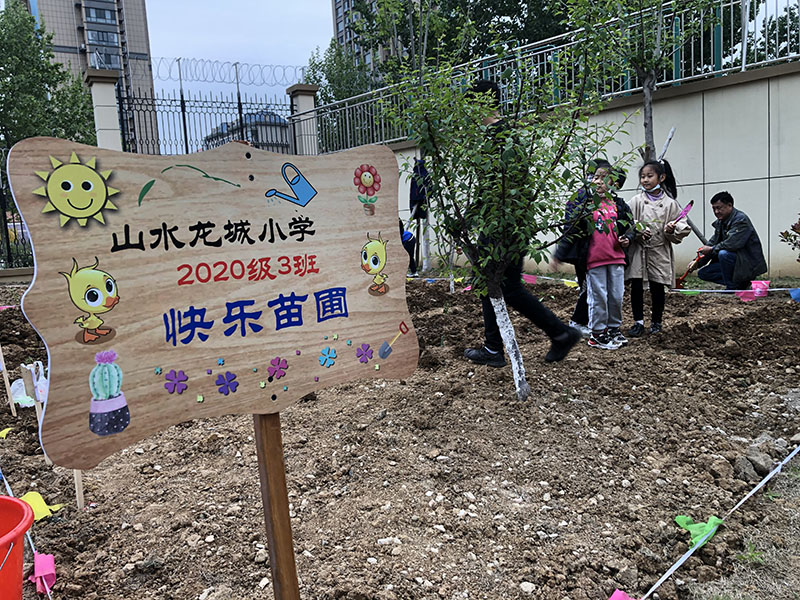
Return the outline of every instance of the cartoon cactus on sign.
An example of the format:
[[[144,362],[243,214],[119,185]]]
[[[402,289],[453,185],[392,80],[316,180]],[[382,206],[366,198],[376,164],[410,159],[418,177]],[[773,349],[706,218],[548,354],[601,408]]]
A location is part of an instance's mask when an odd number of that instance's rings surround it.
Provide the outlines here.
[[[93,398],[100,400],[105,400],[121,394],[122,374],[121,368],[114,362],[118,355],[112,350],[110,351],[97,353],[95,359],[98,364],[92,370],[90,377],[89,383]]]
[[[90,431],[101,436],[111,435],[122,431],[130,424],[130,414],[125,397],[121,390],[123,373],[121,369],[115,362],[117,354],[112,350],[97,353],[95,357],[97,364],[92,370],[89,377],[89,385],[92,396],[90,407],[89,422]]]

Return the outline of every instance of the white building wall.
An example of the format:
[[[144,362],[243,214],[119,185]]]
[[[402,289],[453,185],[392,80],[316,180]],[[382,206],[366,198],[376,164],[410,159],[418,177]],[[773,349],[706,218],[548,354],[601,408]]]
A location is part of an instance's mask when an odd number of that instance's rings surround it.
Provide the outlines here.
[[[660,90],[655,94],[654,125],[656,145],[659,152],[672,126],[677,128],[666,157],[674,168],[679,187],[679,202],[683,205],[693,198],[695,205],[689,216],[708,238],[713,234],[712,224],[715,219],[708,201],[717,191],[727,190],[734,196],[735,206],[749,215],[761,239],[771,276],[800,276],[800,264],[796,253],[779,240],[779,233],[797,221],[800,210],[800,111],[796,108],[800,94],[800,66],[796,64],[770,69],[764,69],[747,74],[751,80],[720,87],[713,86],[737,80],[733,77],[695,84],[695,91],[684,93],[690,86]],[[619,152],[643,141],[642,114],[634,114],[641,105],[631,104],[603,111],[595,120],[622,122],[628,114],[632,120],[627,129],[629,136],[621,139],[622,145],[613,145],[608,152]],[[702,242],[692,234],[676,247],[676,270],[681,270],[694,256]],[[629,167],[627,183],[620,195],[627,200],[637,193],[638,171],[641,161],[638,157]],[[401,173],[399,205],[401,217],[408,216],[408,183]],[[406,147],[396,151],[399,166],[415,151]]]

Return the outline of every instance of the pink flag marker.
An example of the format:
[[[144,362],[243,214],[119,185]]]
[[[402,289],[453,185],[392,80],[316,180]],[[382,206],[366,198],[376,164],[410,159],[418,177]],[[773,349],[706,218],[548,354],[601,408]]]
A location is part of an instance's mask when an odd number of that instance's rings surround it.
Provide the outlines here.
[[[537,278],[535,275],[523,274],[522,275],[522,279],[527,283],[532,284],[536,284],[537,282]]]
[[[621,590],[617,589],[615,591],[609,599],[610,600],[633,600],[628,594]]]
[[[676,219],[674,219],[673,223],[677,223],[679,221],[683,218],[687,216],[689,212],[692,208],[694,203],[694,200],[690,200],[690,202],[684,207],[679,215]]]
[[[45,594],[52,588],[56,581],[56,573],[55,568],[54,555],[50,554],[43,554],[35,553],[34,564],[34,574],[27,579],[36,584],[36,590],[38,594]]]
[[[738,291],[734,293],[741,301],[746,302],[753,301],[756,296],[755,292],[752,290],[747,290],[743,291]]]

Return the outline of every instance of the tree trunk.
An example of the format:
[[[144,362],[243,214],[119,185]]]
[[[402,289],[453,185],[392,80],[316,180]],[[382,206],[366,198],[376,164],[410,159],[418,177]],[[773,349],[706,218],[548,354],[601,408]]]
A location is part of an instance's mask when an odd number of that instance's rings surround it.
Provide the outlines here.
[[[429,223],[430,215],[424,220],[423,225],[422,262],[422,266],[423,272],[427,272],[431,269],[430,258],[431,249],[430,244]]]
[[[643,121],[645,133],[645,146],[643,150],[639,150],[645,162],[656,159],[653,122],[653,108],[652,104],[653,94],[655,90],[656,76],[654,72],[645,72],[643,82]]]
[[[455,291],[454,265],[455,259],[455,245],[453,245],[450,250],[448,254],[448,262],[447,266],[449,274],[449,290],[452,295]]]
[[[490,296],[490,300],[494,310],[498,327],[500,331],[504,344],[505,350],[509,357],[511,362],[517,397],[520,401],[526,401],[530,393],[530,387],[526,379],[525,371],[522,356],[516,338],[514,329],[507,311],[504,299],[501,294],[498,298]]]

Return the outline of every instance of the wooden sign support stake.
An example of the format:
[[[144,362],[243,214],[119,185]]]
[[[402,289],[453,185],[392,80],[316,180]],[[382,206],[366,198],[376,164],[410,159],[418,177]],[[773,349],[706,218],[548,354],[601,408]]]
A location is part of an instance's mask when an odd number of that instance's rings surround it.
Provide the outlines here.
[[[76,499],[76,503],[79,510],[83,510],[85,506],[84,489],[82,475],[82,470],[73,470],[73,474],[75,487]]]
[[[299,591],[289,513],[289,506],[279,413],[265,415],[255,414],[254,420],[261,492],[265,518],[275,600],[299,600]]]
[[[12,416],[16,417],[17,415],[14,401],[11,394],[11,390],[2,350],[2,346],[0,346],[0,369],[5,387],[5,390],[7,395],[11,410]]]

